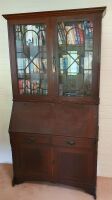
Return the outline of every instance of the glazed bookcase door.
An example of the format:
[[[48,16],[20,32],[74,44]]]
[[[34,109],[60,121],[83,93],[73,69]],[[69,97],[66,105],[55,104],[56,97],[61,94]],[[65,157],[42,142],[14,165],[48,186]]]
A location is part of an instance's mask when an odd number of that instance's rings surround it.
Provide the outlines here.
[[[55,31],[57,36],[56,49],[54,49],[54,54],[56,58],[57,76],[57,93],[59,97],[60,98],[69,100],[78,99],[76,100],[86,99],[90,99],[95,98],[96,93],[95,95],[96,89],[94,88],[98,88],[98,82],[94,79],[98,79],[94,76],[98,76],[98,68],[97,64],[98,64],[95,57],[94,51],[97,45],[95,37],[94,28],[96,31],[96,25],[95,18],[83,17],[82,19],[74,16],[75,17],[71,19],[70,17],[66,18],[57,19],[55,20],[56,26]]]
[[[26,20],[22,23],[19,22],[10,24],[9,33],[11,35],[13,35],[12,39],[10,42],[10,46],[11,50],[14,46],[14,52],[11,51],[11,57],[13,57],[11,64],[12,72],[12,80],[13,86],[14,98],[18,98],[22,99],[24,98],[28,99],[35,98],[33,99],[44,97],[48,97],[51,91],[50,90],[50,85],[51,85],[49,77],[50,75],[50,68],[51,64],[49,63],[51,62],[50,55],[51,57],[50,41],[51,35],[50,37],[49,25],[48,20],[42,21],[43,20],[38,20],[28,24]]]

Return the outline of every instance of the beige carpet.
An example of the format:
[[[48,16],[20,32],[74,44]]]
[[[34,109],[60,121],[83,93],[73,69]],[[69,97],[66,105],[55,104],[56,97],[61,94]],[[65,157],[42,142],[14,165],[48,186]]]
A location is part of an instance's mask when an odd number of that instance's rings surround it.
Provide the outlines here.
[[[49,184],[26,183],[18,185],[17,185],[14,187],[13,188],[11,184],[12,170],[12,165],[6,164],[0,164],[0,200],[93,200],[93,198],[91,195],[87,194],[84,192],[72,187],[55,185]],[[98,200],[112,200],[112,179],[110,178],[100,178],[99,176],[98,180],[97,199]]]

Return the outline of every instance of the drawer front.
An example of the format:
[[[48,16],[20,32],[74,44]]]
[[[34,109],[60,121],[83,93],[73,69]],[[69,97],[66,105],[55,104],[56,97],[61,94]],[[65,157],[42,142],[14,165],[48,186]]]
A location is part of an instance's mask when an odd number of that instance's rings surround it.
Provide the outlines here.
[[[93,148],[91,147],[95,146],[96,140],[94,139],[89,139],[81,138],[71,137],[57,136],[53,136],[52,139],[52,145],[59,146],[67,147],[72,148],[77,148],[75,147],[80,148]]]
[[[34,134],[28,134],[22,133],[24,134],[20,133],[22,134],[15,134],[15,138],[17,141],[18,142],[21,144],[29,145],[44,144],[49,144],[50,142],[50,135],[46,135]]]

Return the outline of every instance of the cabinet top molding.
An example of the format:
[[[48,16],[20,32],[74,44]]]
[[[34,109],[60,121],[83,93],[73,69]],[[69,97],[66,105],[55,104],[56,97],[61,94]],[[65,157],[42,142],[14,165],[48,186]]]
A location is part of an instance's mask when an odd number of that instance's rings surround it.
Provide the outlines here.
[[[4,14],[2,15],[5,19],[10,20],[16,19],[17,20],[24,18],[35,18],[35,16],[41,17],[50,16],[58,16],[58,15],[62,16],[66,15],[66,16],[70,14],[70,15],[74,15],[74,14],[78,15],[83,14],[87,14],[100,13],[102,16],[106,13],[104,12],[106,9],[106,7],[91,7],[93,8],[88,8],[76,9],[64,10],[48,11],[37,12],[25,13],[9,14]]]

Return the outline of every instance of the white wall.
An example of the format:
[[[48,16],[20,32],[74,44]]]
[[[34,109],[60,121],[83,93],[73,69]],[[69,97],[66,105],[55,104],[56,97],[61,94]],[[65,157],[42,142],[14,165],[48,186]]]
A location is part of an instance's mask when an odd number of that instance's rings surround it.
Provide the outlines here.
[[[27,12],[53,10],[68,9],[90,7],[107,6],[107,11],[102,23],[102,42],[101,65],[101,73],[100,96],[100,104],[99,123],[100,127],[99,132],[99,137],[98,160],[98,175],[103,176],[107,176],[112,177],[112,0],[85,0],[81,1],[77,0],[68,0],[70,1],[62,0],[48,0],[44,1],[40,0],[30,0],[32,1],[24,0],[10,0],[12,1],[6,0],[0,0],[0,15],[5,14]],[[1,15],[0,20],[0,162],[11,162],[11,152],[9,142],[8,127],[10,116],[12,101],[11,81],[10,74],[10,69],[9,56],[8,45],[7,22]]]

